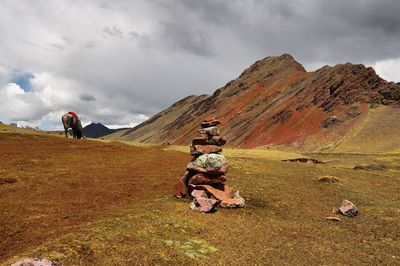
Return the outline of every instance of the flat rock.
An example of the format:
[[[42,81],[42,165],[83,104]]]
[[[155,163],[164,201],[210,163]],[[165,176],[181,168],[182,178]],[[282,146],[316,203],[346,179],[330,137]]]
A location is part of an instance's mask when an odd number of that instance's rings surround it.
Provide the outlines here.
[[[214,126],[210,127],[200,129],[200,133],[203,134],[205,134],[209,136],[218,136],[220,135],[220,131],[218,127]]]
[[[201,123],[201,127],[204,128],[206,128],[219,125],[220,124],[222,123],[220,121],[215,119],[216,120],[206,121]]]
[[[206,137],[197,137],[192,140],[192,145],[213,145],[222,146],[226,144],[226,140],[220,137],[214,137],[210,138]]]
[[[214,145],[192,145],[190,148],[190,154],[193,155],[209,154],[213,153],[217,153],[222,152],[222,148],[220,146]]]
[[[215,184],[223,184],[226,182],[226,178],[224,175],[214,176],[209,175],[201,173],[200,173],[191,177],[189,181],[189,185],[199,185],[206,184],[210,185]]]
[[[298,162],[310,164],[323,164],[325,163],[316,159],[310,158],[297,158],[293,159],[286,159],[281,161],[294,162]]]
[[[340,218],[335,216],[327,216],[326,218],[327,220],[339,222],[340,220]]]

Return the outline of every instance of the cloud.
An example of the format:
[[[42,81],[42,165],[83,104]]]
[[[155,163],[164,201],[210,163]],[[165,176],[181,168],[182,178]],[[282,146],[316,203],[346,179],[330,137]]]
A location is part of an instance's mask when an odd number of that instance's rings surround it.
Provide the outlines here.
[[[308,69],[315,69],[323,65],[347,62],[362,63],[374,66],[379,74],[388,79],[399,81],[400,52],[400,2],[395,0],[346,0],[328,1],[306,0],[206,0],[198,1],[176,0],[167,1],[155,0],[140,0],[136,1],[114,0],[112,4],[99,0],[77,1],[24,1],[3,0],[0,4],[0,87],[0,121],[21,121],[52,126],[58,126],[60,114],[73,110],[84,118],[84,122],[94,121],[112,125],[128,125],[138,123],[187,95],[210,93],[241,73],[244,68],[266,56],[290,53]],[[31,73],[34,77],[25,76],[25,84],[14,77],[16,69],[22,75]]]
[[[82,101],[91,102],[89,101],[94,101],[96,100],[95,96],[88,94],[84,93],[80,95],[79,97]]]

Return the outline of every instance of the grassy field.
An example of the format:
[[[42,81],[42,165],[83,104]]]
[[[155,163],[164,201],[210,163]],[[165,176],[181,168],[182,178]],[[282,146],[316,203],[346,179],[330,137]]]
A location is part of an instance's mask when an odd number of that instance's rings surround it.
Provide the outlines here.
[[[227,184],[240,191],[247,204],[244,209],[220,209],[210,215],[189,210],[189,200],[180,200],[171,196],[170,189],[181,174],[190,158],[187,147],[138,146],[85,140],[80,141],[44,135],[0,132],[0,178],[14,178],[17,182],[0,185],[0,264],[7,265],[19,259],[29,257],[44,257],[59,261],[66,265],[182,265],[260,265],[288,264],[292,265],[383,264],[400,264],[400,154],[323,153],[305,154],[272,150],[247,150],[225,149],[224,153],[230,162]],[[339,206],[344,198],[354,202],[361,212],[356,218],[341,217],[341,222],[328,221],[324,217],[333,215],[331,209]],[[327,162],[319,165],[285,162],[280,161],[301,156],[312,157]],[[319,176],[335,176],[340,182],[328,183],[315,181]],[[355,165],[373,166],[370,171],[352,169]]]

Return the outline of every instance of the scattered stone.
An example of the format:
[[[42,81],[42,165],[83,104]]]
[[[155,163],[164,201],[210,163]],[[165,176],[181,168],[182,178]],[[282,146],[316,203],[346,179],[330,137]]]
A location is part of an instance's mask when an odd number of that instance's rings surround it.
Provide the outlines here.
[[[351,202],[347,200],[345,200],[341,203],[343,204],[337,209],[337,213],[348,217],[353,217],[357,216],[358,212],[358,210],[356,206]]]
[[[314,179],[318,182],[327,183],[333,183],[340,182],[340,179],[336,177],[332,176],[318,176]]]
[[[61,265],[60,263],[51,261],[47,259],[33,258],[31,259],[24,259],[10,265],[11,266],[56,266]]]
[[[18,182],[20,180],[16,177],[0,177],[0,185],[10,184]]]
[[[281,161],[287,162],[285,161],[292,162],[298,162],[310,164],[323,164],[325,163],[316,159],[310,158],[297,158],[293,159],[286,159]]]
[[[383,165],[357,165],[353,167],[354,170],[358,170],[375,171],[382,171],[386,170],[386,167]]]
[[[333,216],[327,216],[326,219],[329,220],[338,222],[341,221],[339,217]]]
[[[212,212],[218,204],[222,207],[229,208],[237,208],[245,206],[245,200],[239,194],[239,192],[232,193],[231,189],[225,184],[227,179],[225,175],[228,170],[228,160],[219,152],[222,152],[222,146],[226,143],[225,139],[218,137],[220,132],[217,126],[221,122],[214,118],[209,118],[202,122],[200,131],[203,136],[194,138],[190,148],[190,152],[193,157],[192,161],[188,163],[186,172],[175,185],[173,189],[173,193],[176,197],[183,198],[189,196],[193,199],[189,206],[193,210],[204,212]]]

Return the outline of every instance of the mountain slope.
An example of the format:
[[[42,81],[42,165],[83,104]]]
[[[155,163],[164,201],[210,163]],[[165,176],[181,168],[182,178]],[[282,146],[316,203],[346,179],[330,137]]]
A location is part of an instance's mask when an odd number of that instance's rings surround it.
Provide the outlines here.
[[[197,133],[197,129],[200,123],[205,117],[214,116],[221,120],[222,135],[226,137],[230,146],[249,148],[271,145],[292,146],[308,150],[315,150],[320,148],[333,146],[351,133],[364,122],[370,109],[384,104],[399,113],[400,88],[399,84],[390,83],[380,78],[372,68],[349,63],[337,65],[333,67],[326,66],[314,72],[306,72],[304,68],[288,54],[275,57],[269,57],[258,61],[243,72],[238,78],[227,83],[224,87],[217,90],[212,95],[190,96],[179,101],[167,109],[159,113],[147,121],[131,129],[121,132],[118,136],[111,134],[108,138],[157,143],[188,144]]]

